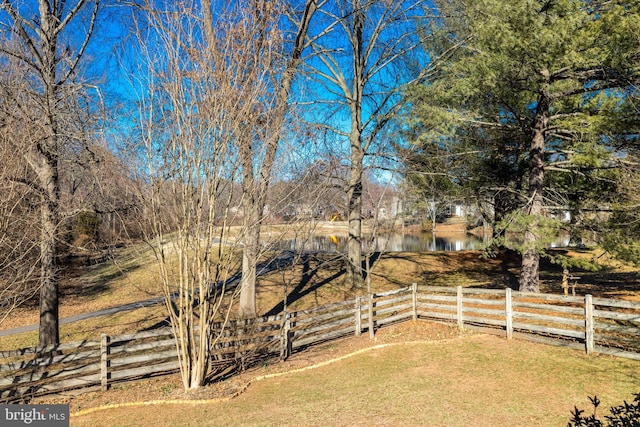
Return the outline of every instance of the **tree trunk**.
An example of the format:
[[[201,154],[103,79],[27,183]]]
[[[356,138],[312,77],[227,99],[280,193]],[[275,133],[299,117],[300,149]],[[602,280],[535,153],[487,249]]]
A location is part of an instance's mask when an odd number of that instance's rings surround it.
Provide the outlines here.
[[[365,13],[358,0],[353,0],[353,32],[351,39],[353,50],[353,69],[352,92],[349,100],[351,117],[351,128],[349,137],[350,147],[350,172],[347,191],[349,231],[348,240],[348,279],[354,287],[359,288],[363,286],[362,262],[362,183],[364,152],[362,144],[362,108],[365,79],[365,57],[363,37]]]
[[[348,271],[348,278],[354,287],[361,287],[363,278],[362,271],[362,160],[358,160],[359,155],[352,155],[352,163],[349,182],[348,193],[349,210],[348,215]]]
[[[244,318],[248,318],[257,316],[256,305],[256,267],[259,255],[260,233],[266,196],[282,130],[289,107],[288,102],[289,95],[294,77],[297,71],[306,42],[306,35],[312,18],[317,8],[317,0],[307,0],[297,33],[292,54],[283,73],[277,92],[273,122],[266,144],[265,156],[260,169],[259,183],[255,185],[252,171],[254,160],[250,141],[246,141],[241,150],[243,173],[243,183],[245,202],[244,206],[245,214],[245,244],[242,257],[242,272],[239,308],[239,315]]]
[[[58,185],[57,169],[46,163],[38,172],[40,181],[46,191],[45,199],[41,201],[41,218],[40,267],[41,271],[40,282],[40,313],[38,346],[42,347],[55,345],[59,344],[59,315],[58,311],[59,297],[59,281],[57,269],[57,240],[58,214],[58,196],[59,192]]]
[[[539,219],[543,212],[544,157],[545,145],[545,134],[547,129],[550,104],[548,92],[548,83],[544,82],[538,98],[535,120],[530,152],[529,189],[530,206],[528,213],[533,219],[524,234],[524,249],[522,257],[522,265],[519,283],[519,290],[525,292],[539,292],[539,250],[537,246],[538,225]],[[549,73],[546,69],[540,73],[548,82]]]
[[[262,217],[261,212],[256,212],[256,206],[253,204],[248,204],[245,208],[245,233],[244,246],[242,256],[242,274],[240,286],[239,316],[242,318],[252,318],[257,315],[256,296],[256,289],[257,273],[256,268],[259,256],[260,230],[261,226],[260,219]]]
[[[523,253],[522,258],[521,271],[519,283],[519,290],[523,292],[539,292],[539,252],[534,248],[529,248]],[[535,242],[535,236],[532,232],[528,231],[525,234],[525,243]]]
[[[57,109],[58,88],[56,72],[57,28],[57,17],[53,15],[54,11],[48,10],[48,3],[40,0],[39,5],[44,44],[42,58],[42,75],[44,86],[45,121],[44,126],[47,137],[41,142],[36,143],[36,171],[43,194],[41,210],[41,281],[40,304],[39,345],[41,347],[59,344],[59,281],[57,269],[57,257],[58,231],[60,212],[59,196],[60,192],[59,179],[58,157],[60,153],[58,136]]]

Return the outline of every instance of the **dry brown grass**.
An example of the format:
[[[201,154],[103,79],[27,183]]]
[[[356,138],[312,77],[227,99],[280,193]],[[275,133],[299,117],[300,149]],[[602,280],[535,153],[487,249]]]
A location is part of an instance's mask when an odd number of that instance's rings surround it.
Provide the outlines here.
[[[638,362],[600,356],[588,357],[577,351],[477,335],[457,339],[457,331],[443,325],[410,322],[378,331],[376,344],[363,337],[346,339],[297,354],[286,362],[270,363],[223,382],[217,382],[196,392],[184,393],[178,375],[117,387],[106,393],[95,393],[59,400],[71,404],[72,412],[106,404],[171,399],[218,399],[240,391],[256,376],[302,368],[379,344],[419,340],[423,342],[373,350],[320,368],[253,383],[237,399],[200,404],[159,404],[113,409],[73,418],[72,425],[141,425],[452,425],[566,425],[572,405],[588,406],[587,396],[596,394],[609,406],[631,398],[640,383]],[[375,293],[416,283],[447,286],[457,285],[502,288],[515,285],[519,260],[511,253],[492,259],[483,259],[478,252],[384,254],[374,266],[372,284]],[[148,252],[138,250],[122,254],[117,263],[110,262],[79,270],[75,276],[66,277],[61,309],[63,317],[160,295],[156,267]],[[258,296],[260,313],[274,312],[282,308],[285,298],[290,311],[363,295],[364,289],[353,289],[344,280],[344,261],[325,256],[309,259],[308,268],[302,263],[283,271],[274,272],[260,279]],[[102,333],[116,334],[150,328],[165,321],[164,306],[155,306],[61,326],[62,342],[96,338]],[[612,265],[598,272],[580,272],[580,293],[636,299],[640,293],[637,271],[630,267]],[[542,288],[546,291],[560,291],[561,268],[543,263]],[[14,312],[3,328],[37,322],[37,308],[26,307]],[[0,338],[0,350],[34,345],[37,333]],[[593,253],[579,252],[571,256],[594,257]]]
[[[381,292],[407,286],[413,283],[441,286],[469,286],[499,289],[507,287],[517,288],[519,257],[512,253],[503,253],[495,258],[485,258],[477,251],[457,252],[405,253],[385,253],[376,261],[372,276],[372,292]],[[142,245],[121,251],[117,258],[98,265],[73,269],[64,279],[60,310],[61,318],[155,297],[162,295],[158,277],[157,266],[148,247]],[[343,260],[329,254],[309,257],[306,269],[303,262],[281,271],[275,271],[259,279],[258,292],[258,309],[261,314],[275,314],[281,312],[286,304],[289,310],[305,309],[327,303],[351,299],[366,294],[366,289],[355,289],[345,282],[345,265]],[[127,333],[161,324],[164,319],[163,306],[156,306],[61,326],[61,338],[63,342],[95,338],[102,332],[110,334]],[[578,294],[590,293],[595,296],[622,298],[640,301],[640,278],[636,269],[603,257],[599,258],[605,267],[598,271],[572,271],[581,277],[577,289]],[[544,261],[541,266],[541,287],[544,292],[561,293],[562,268]],[[0,326],[3,329],[38,323],[38,310],[34,304],[16,309]],[[11,349],[36,345],[37,334],[33,332],[7,337],[0,337],[0,349]],[[590,260],[602,255],[593,251],[570,251],[566,255]]]
[[[350,338],[292,356],[291,361],[265,365],[226,382],[214,384],[195,393],[184,393],[174,379],[143,383],[69,400],[72,413],[112,403],[115,407],[72,417],[72,426],[144,426],[205,425],[254,426],[289,425],[322,426],[382,425],[389,426],[423,425],[436,426],[566,426],[573,405],[588,407],[587,396],[598,395],[605,408],[630,398],[640,383],[640,362],[601,356],[589,357],[577,351],[477,334],[454,339],[452,329],[424,322],[410,322],[378,331],[376,343],[363,338]],[[260,380],[255,378],[275,373],[286,374]],[[142,404],[156,399],[175,402]],[[245,390],[230,401],[229,395]],[[137,402],[134,406],[116,406]],[[300,370],[309,366],[317,366],[312,369]],[[333,363],[318,365],[333,359]]]

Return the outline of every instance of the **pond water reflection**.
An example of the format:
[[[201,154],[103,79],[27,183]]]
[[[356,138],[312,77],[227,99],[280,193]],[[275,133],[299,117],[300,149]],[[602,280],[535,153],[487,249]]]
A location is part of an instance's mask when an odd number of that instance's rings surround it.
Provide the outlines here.
[[[489,235],[485,241],[480,237],[465,233],[437,235],[430,233],[412,234],[393,233],[389,235],[382,235],[375,238],[373,248],[364,243],[366,251],[401,252],[453,251],[472,250],[481,250],[488,241]],[[316,235],[302,239],[284,239],[277,242],[271,242],[270,246],[280,250],[323,252],[346,252],[347,234],[335,234],[333,235]],[[552,248],[570,247],[569,235],[562,235],[549,245]],[[370,236],[365,236],[365,242],[370,241]]]
[[[394,233],[390,235],[377,236],[374,240],[375,247],[366,247],[367,250],[390,252],[413,252],[477,250],[482,249],[483,242],[481,238],[467,234],[452,234],[440,236],[429,233],[419,234],[406,234]],[[282,250],[336,252],[346,252],[347,234],[341,235],[312,236],[305,239],[295,239],[283,240],[274,243],[275,248]],[[369,240],[369,236],[364,239]]]

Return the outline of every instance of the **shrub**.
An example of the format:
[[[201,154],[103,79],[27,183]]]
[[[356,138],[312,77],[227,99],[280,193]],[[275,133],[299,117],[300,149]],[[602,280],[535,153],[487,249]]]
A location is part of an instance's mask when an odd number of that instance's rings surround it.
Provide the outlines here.
[[[90,238],[90,240],[94,240],[97,236],[100,223],[98,215],[92,212],[80,212],[75,219],[72,228],[72,239],[74,240]]]
[[[629,403],[625,401],[621,405],[610,408],[610,415],[604,415],[604,421],[597,417],[596,412],[599,405],[601,403],[597,396],[589,399],[594,407],[593,414],[586,416],[583,415],[585,411],[581,410],[576,407],[571,411],[572,417],[567,427],[600,427],[604,426],[613,427],[640,427],[640,393],[635,393],[633,403]]]

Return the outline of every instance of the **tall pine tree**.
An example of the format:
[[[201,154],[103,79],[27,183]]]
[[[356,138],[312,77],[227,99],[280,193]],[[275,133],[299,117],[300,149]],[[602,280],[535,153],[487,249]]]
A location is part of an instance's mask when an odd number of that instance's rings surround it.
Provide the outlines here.
[[[638,82],[638,41],[639,6],[625,1],[539,0],[456,0],[439,3],[440,20],[430,28],[430,34],[437,37],[435,56],[453,46],[458,46],[452,59],[440,69],[438,77],[428,85],[416,88],[412,95],[416,123],[426,131],[420,139],[439,144],[445,141],[478,147],[477,164],[496,162],[510,167],[504,181],[513,183],[510,188],[517,190],[519,182],[523,188],[518,200],[519,212],[513,224],[518,224],[521,235],[522,266],[520,280],[520,291],[538,292],[539,260],[548,228],[548,216],[557,204],[549,190],[549,173],[585,174],[610,168],[613,160],[621,156],[609,135],[612,125],[632,86]],[[523,160],[525,168],[517,166]]]

